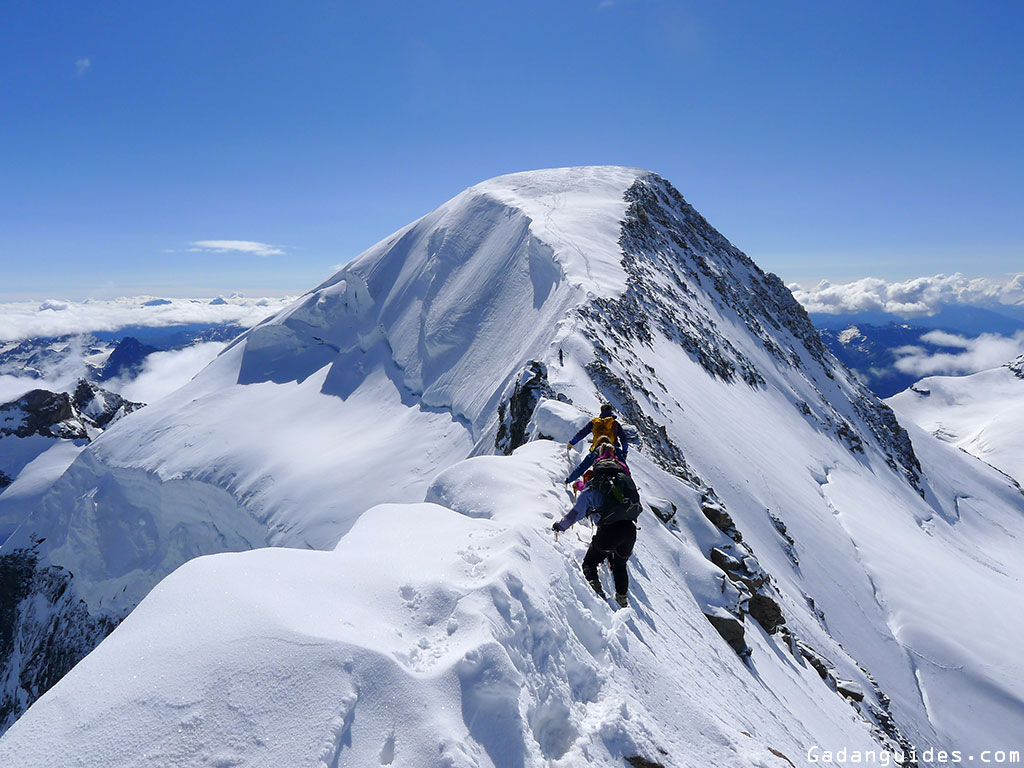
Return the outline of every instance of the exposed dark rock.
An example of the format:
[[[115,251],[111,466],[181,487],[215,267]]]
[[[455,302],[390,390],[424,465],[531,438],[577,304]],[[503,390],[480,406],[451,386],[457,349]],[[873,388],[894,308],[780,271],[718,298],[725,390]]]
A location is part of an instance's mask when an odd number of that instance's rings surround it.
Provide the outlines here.
[[[82,416],[90,420],[94,426],[104,429],[112,422],[144,406],[144,404],[126,400],[121,395],[105,390],[90,382],[80,378],[73,394],[72,401],[75,408]]]
[[[1024,379],[1024,355],[1020,355],[1013,361],[1007,364],[1006,367],[1012,371],[1016,377]]]
[[[633,756],[629,757],[624,757],[625,761],[633,768],[666,768],[662,763],[649,760],[641,756]]]
[[[745,630],[742,620],[732,616],[719,615],[704,613],[707,619],[736,653],[745,658],[751,653],[744,640]]]
[[[795,659],[799,660],[801,655],[797,646],[797,642],[795,637],[787,626],[783,625],[779,629],[778,633],[780,637],[785,644],[790,653]]]
[[[670,501],[662,499],[647,497],[646,501],[651,510],[662,522],[667,524],[673,521],[677,513],[677,508],[675,504]]]
[[[742,541],[742,536],[736,527],[732,518],[720,504],[711,500],[712,499],[706,497],[702,500],[701,509],[706,518],[721,531],[738,543]]]
[[[921,467],[908,433],[898,422],[892,410],[883,402],[869,395],[865,389],[863,397],[853,402],[859,416],[867,425],[887,456],[887,463],[893,471],[901,472],[908,482],[924,498],[924,492],[921,486]]]
[[[809,608],[818,620],[822,627],[827,629],[824,612],[819,608],[817,606],[814,599],[809,595],[803,592],[803,596]]]
[[[769,752],[781,759],[786,761],[789,765],[795,767],[794,763],[782,752],[770,746],[766,746]]]
[[[833,664],[812,648],[802,641],[797,641],[797,646],[801,654],[818,673],[820,677],[824,680],[828,679]]]
[[[859,685],[852,681],[836,680],[836,689],[840,694],[849,699],[856,702],[860,702],[864,700],[865,695],[863,690]]]
[[[748,605],[749,614],[763,627],[768,634],[775,634],[785,622],[785,618],[778,603],[772,598],[762,593],[754,593],[750,599]]]
[[[542,397],[557,398],[548,382],[547,369],[544,363],[537,361],[530,361],[519,373],[516,378],[512,394],[498,406],[499,426],[495,441],[495,447],[504,454],[509,454],[528,441],[527,428],[539,402]]]
[[[770,509],[765,509],[772,523],[775,530],[783,541],[783,549],[794,566],[799,566],[799,559],[796,552],[795,545],[795,541],[789,533],[786,525],[783,520],[772,513]]]
[[[657,376],[644,377],[644,366],[630,349],[630,341],[653,348],[654,330],[683,349],[710,375],[730,383],[738,377],[752,387],[765,387],[765,380],[752,361],[721,332],[711,308],[697,300],[696,286],[707,290],[716,311],[745,327],[781,365],[802,369],[808,356],[828,379],[835,379],[835,370],[844,370],[856,392],[849,394],[855,411],[881,447],[893,469],[902,473],[914,488],[920,492],[920,467],[907,435],[888,408],[828,350],[806,312],[777,276],[765,273],[717,231],[666,181],[652,173],[637,180],[623,195],[628,205],[619,240],[627,280],[625,292],[618,298],[596,298],[579,312],[588,322],[582,329],[596,348],[598,362],[619,358],[621,372],[631,387],[656,403]],[[852,453],[864,452],[863,435],[819,392],[823,408],[829,411],[821,420]],[[637,415],[628,415],[649,441],[654,430],[646,430]],[[600,386],[599,372],[587,369]]]
[[[140,408],[143,404],[128,401],[117,394],[109,392],[84,379],[80,379],[73,393],[32,390],[16,400],[0,406],[0,436],[27,437],[33,435],[65,439],[91,439],[90,428],[102,429],[118,418]]]
[[[10,485],[13,481],[7,474],[0,470],[0,490]]]
[[[711,562],[726,572],[733,571],[738,571],[741,567],[740,561],[720,548],[716,547],[711,549],[710,556]]]
[[[754,618],[770,634],[775,634],[785,623],[785,618],[777,601],[769,594],[770,584],[768,576],[746,546],[730,544],[724,547],[713,547],[708,558],[726,573],[727,577],[735,584],[745,586],[748,596],[743,607],[743,612]]]
[[[0,405],[0,436],[7,435],[18,437],[27,437],[33,435],[71,439],[83,438],[87,437],[85,426],[79,419],[75,418],[70,394],[58,393],[38,389],[31,391],[14,401]]]
[[[73,577],[67,570],[56,566],[38,567],[38,558],[34,549],[16,549],[0,555],[0,658],[9,659],[16,655],[24,661],[16,667],[5,665],[0,684],[0,733],[6,730],[29,705],[43,694],[98,644],[116,625],[119,619],[91,615],[84,602],[77,599],[69,588]]]

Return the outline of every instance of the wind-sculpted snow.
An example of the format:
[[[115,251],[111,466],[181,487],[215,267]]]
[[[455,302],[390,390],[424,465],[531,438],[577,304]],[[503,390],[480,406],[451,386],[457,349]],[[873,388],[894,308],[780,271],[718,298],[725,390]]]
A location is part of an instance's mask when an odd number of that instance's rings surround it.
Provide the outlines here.
[[[367,251],[326,282],[240,338],[188,385],[122,420],[87,448],[0,552],[0,558],[35,546],[36,569],[66,568],[66,601],[97,620],[117,621],[167,573],[196,555],[269,545],[336,552],[268,551],[201,559],[182,568],[0,742],[0,750],[32,744],[40,765],[53,756],[42,732],[88,761],[146,744],[155,763],[476,765],[485,766],[616,764],[633,755],[661,765],[774,765],[811,745],[996,749],[1024,730],[1024,670],[1013,649],[1024,604],[1019,588],[1024,496],[1004,475],[915,429],[910,432],[823,347],[804,313],[778,281],[729,244],[666,181],[644,171],[588,167],[516,174],[473,187]],[[564,444],[606,398],[616,407],[634,438],[629,460],[647,506],[635,559],[633,609],[616,617],[593,598],[577,570],[590,533],[579,525],[553,544],[548,526],[566,508]],[[26,647],[74,660],[87,651],[65,622],[50,634],[14,630]],[[35,684],[16,655],[5,678]],[[40,601],[28,594],[5,608],[18,617]],[[85,697],[105,678],[121,698]],[[134,736],[103,729],[138,721]],[[73,740],[74,722],[94,738]]]
[[[799,762],[806,745],[874,747],[867,725],[803,663],[762,633],[753,638],[758,661],[751,670],[722,642],[701,614],[723,598],[710,588],[712,567],[690,539],[644,520],[634,572],[634,608],[616,613],[590,592],[577,566],[585,544],[570,530],[556,543],[548,527],[567,501],[558,481],[569,465],[554,442],[534,442],[509,457],[479,457],[457,465],[439,477],[427,495],[452,504],[385,505],[369,510],[331,553],[273,549],[195,559],[159,585],[105,643],[55,687],[0,742],[0,761],[30,768],[64,762],[81,766],[181,767],[208,764],[263,766],[431,766],[515,768],[540,765],[622,766],[626,757],[642,757],[654,764],[686,766],[731,765],[786,766],[784,754]],[[693,516],[692,493],[676,480],[672,497]],[[748,685],[752,673],[763,683]]]

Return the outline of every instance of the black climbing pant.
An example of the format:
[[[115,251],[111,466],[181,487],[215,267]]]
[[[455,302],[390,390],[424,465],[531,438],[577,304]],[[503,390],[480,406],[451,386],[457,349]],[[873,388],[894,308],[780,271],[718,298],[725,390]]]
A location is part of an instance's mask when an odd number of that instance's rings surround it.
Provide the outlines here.
[[[628,587],[627,561],[631,554],[636,540],[636,525],[631,521],[625,520],[598,527],[582,563],[582,568],[585,578],[589,581],[597,579],[597,567],[605,558],[609,560],[614,580],[616,594],[627,594]]]

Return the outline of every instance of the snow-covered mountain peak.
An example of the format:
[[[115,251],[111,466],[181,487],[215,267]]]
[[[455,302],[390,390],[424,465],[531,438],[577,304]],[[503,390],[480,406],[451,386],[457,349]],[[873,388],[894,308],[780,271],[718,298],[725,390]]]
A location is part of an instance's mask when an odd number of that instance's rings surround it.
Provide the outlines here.
[[[618,712],[624,697],[602,697],[582,656],[598,643],[574,600],[589,587],[553,548],[545,523],[570,501],[558,482],[571,465],[558,447],[586,423],[601,399],[612,403],[635,437],[630,462],[647,504],[637,551],[638,593],[652,628],[717,665],[713,678],[769,681],[800,716],[821,719],[789,730],[790,745],[825,736],[896,745],[994,738],[1005,724],[1024,723],[1015,693],[994,701],[990,669],[1013,681],[1022,676],[1008,647],[977,642],[1000,620],[994,605],[1020,606],[1012,587],[1020,572],[1008,543],[1020,526],[1021,495],[1002,475],[917,431],[912,435],[829,352],[788,289],[720,235],[666,180],[642,170],[597,167],[512,174],[471,188],[369,249],[328,280],[243,335],[189,385],[122,420],[85,450],[0,552],[26,589],[0,607],[15,617],[0,713],[12,719],[175,567],[201,555],[271,546],[348,551],[393,514],[396,536],[431,541],[410,519],[446,520],[445,559],[475,565],[474,537],[494,533],[486,572],[499,580],[458,597],[433,570],[415,590],[474,605],[487,596],[501,620],[473,624],[479,659],[499,655],[480,690],[474,677],[460,695],[466,722],[445,722],[447,742],[470,742],[463,765],[498,765],[492,731],[475,731],[474,709],[497,694],[522,758],[591,752],[605,727],[549,731],[555,716]],[[622,686],[659,677],[658,664],[676,663],[662,642],[643,662],[619,657]],[[719,713],[764,701],[753,684],[718,692],[688,676]],[[289,583],[317,583],[295,554],[233,559],[240,564],[278,562]],[[539,632],[528,685],[515,675],[527,647],[509,640],[516,632]],[[680,677],[655,719],[695,707]],[[331,590],[335,616],[375,609],[376,603]],[[114,646],[148,643],[146,623],[127,623]],[[405,587],[363,568],[367,594]],[[381,547],[382,568],[404,569],[403,546]],[[374,684],[358,664],[336,671],[357,689]],[[554,697],[552,675],[563,673],[582,698]],[[326,753],[337,763],[348,715],[342,714]],[[558,645],[562,625],[582,627],[581,647]],[[946,595],[940,616],[919,598],[935,589]],[[65,688],[69,697],[109,660]],[[46,657],[45,676],[22,659]],[[227,633],[258,631],[264,616]],[[481,669],[468,655],[451,670]],[[295,598],[281,592],[265,605],[284,605]],[[545,667],[555,648],[566,664]],[[431,656],[425,645],[402,658]],[[390,632],[390,619],[366,622]],[[188,591],[187,579],[167,588]]]
[[[531,219],[531,232],[553,249],[553,255],[570,281],[597,295],[618,295],[625,287],[625,277],[617,244],[626,207],[625,192],[640,178],[651,174],[646,170],[613,166],[593,166],[541,170],[500,176],[472,187],[467,193],[485,195],[521,211]]]
[[[238,342],[246,345],[239,378],[242,382],[301,380],[328,363],[332,366],[324,389],[344,397],[361,379],[358,371],[372,360],[395,363],[389,374],[403,393],[414,395],[431,407],[448,409],[479,440],[494,412],[496,391],[539,350],[548,350],[574,320],[574,311],[595,296],[614,298],[625,290],[627,280],[618,239],[628,203],[624,195],[646,172],[612,166],[545,170],[501,176],[468,189],[424,217],[367,250],[329,280]]]

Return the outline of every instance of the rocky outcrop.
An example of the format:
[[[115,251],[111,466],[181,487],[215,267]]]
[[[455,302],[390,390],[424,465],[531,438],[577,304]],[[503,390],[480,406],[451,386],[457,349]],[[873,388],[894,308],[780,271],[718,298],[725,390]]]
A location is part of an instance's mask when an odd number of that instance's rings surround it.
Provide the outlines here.
[[[726,642],[742,659],[750,656],[750,650],[744,639],[745,631],[742,619],[727,612],[724,609],[713,613],[705,612],[705,616],[714,628]]]
[[[542,362],[530,361],[519,373],[516,377],[512,392],[507,399],[500,402],[498,407],[499,425],[495,440],[495,448],[507,456],[528,441],[527,429],[539,402],[543,397],[565,400],[564,395],[560,396],[554,393],[548,382],[547,366]]]
[[[93,617],[83,602],[74,597],[69,587],[74,575],[62,568],[53,566],[38,568],[37,542],[32,548],[7,551],[0,558],[0,659],[20,658],[19,665],[4,664],[0,684],[0,732],[5,731],[26,708],[61,678],[119,623],[110,617]]]
[[[72,393],[43,390],[32,390],[16,400],[0,406],[0,436],[27,437],[34,435],[63,439],[91,439],[115,420],[139,408],[144,404],[127,401],[119,395],[105,390],[81,378]]]
[[[737,543],[742,542],[742,535],[738,530],[732,518],[721,504],[713,500],[705,493],[701,503],[701,510],[707,519],[724,534]]]
[[[77,412],[90,421],[92,425],[100,429],[105,429],[116,420],[141,408],[144,404],[126,400],[120,395],[103,389],[89,381],[80,378],[72,395],[72,403]]]
[[[710,225],[667,181],[651,173],[637,180],[624,194],[628,205],[619,240],[627,280],[625,292],[618,298],[596,298],[579,312],[587,322],[583,331],[595,346],[596,358],[587,371],[604,392],[619,395],[619,407],[626,408],[624,389],[643,394],[654,404],[661,395],[654,371],[629,350],[633,341],[652,349],[654,331],[684,349],[708,374],[727,382],[739,379],[752,387],[765,387],[765,379],[752,360],[733,344],[718,325],[723,321],[745,327],[781,365],[802,370],[808,383],[817,392],[816,417],[823,429],[835,435],[853,454],[864,452],[864,440],[869,434],[887,458],[887,463],[921,494],[920,465],[909,438],[890,409],[869,391],[826,347],[807,314],[778,277],[765,272]],[[850,388],[848,414],[841,413],[816,384],[818,373],[835,380],[837,371],[843,371]],[[626,415],[648,442],[667,444],[662,447],[672,454],[670,439],[658,440],[656,427],[645,429],[642,419],[631,413]],[[601,361],[617,359],[619,376]],[[711,305],[698,295],[698,289],[707,294]],[[812,416],[812,408],[804,402],[807,416]],[[665,464],[675,460],[665,455]]]
[[[650,760],[638,755],[623,758],[633,768],[667,768],[662,763]]]
[[[30,391],[18,399],[0,406],[0,436],[28,437],[34,435],[67,439],[87,438],[87,432],[85,424],[73,409],[71,396],[67,393],[57,393],[39,389]]]
[[[796,552],[796,542],[790,534],[784,521],[766,508],[766,512],[769,517],[776,532],[782,541],[782,548],[794,566],[799,566],[799,558]]]

